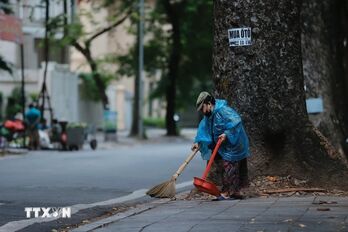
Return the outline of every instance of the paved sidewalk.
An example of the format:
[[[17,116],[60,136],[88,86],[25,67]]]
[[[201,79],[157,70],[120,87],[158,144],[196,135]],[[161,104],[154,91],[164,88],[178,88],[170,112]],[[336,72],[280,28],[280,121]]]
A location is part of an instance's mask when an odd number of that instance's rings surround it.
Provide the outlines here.
[[[74,231],[92,231],[103,232],[107,231],[128,232],[148,231],[155,232],[203,232],[208,231],[244,232],[256,231],[254,232],[279,231],[309,231],[313,232],[330,231],[348,231],[348,197],[331,197],[327,196],[311,197],[307,197],[267,198],[254,198],[245,200],[223,201],[219,202],[196,200],[189,201],[181,200],[172,201],[166,200],[155,201],[121,214],[115,215],[111,219],[107,219],[102,223],[98,222],[73,230]]]

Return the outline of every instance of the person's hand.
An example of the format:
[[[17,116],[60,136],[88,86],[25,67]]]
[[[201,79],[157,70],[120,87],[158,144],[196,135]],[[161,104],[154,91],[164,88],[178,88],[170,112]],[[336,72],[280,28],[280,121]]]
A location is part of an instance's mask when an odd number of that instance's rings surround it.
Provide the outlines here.
[[[198,143],[194,143],[191,148],[192,151],[194,151],[198,149],[199,149],[199,144]]]
[[[226,140],[226,134],[222,133],[224,134],[222,134],[217,138],[221,139],[222,142]]]

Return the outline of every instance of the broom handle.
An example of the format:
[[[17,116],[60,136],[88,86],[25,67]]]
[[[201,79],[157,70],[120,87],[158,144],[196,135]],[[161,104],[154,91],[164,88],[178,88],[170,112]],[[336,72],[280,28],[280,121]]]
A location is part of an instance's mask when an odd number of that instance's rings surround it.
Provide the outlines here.
[[[215,157],[220,146],[222,142],[222,139],[219,139],[214,149],[207,166],[203,174],[202,179],[205,180],[209,172],[213,162],[214,162]]]
[[[194,157],[196,153],[197,153],[199,149],[195,149],[186,159],[184,162],[179,168],[176,172],[172,177],[172,179],[176,180],[177,178],[183,171],[188,164]]]

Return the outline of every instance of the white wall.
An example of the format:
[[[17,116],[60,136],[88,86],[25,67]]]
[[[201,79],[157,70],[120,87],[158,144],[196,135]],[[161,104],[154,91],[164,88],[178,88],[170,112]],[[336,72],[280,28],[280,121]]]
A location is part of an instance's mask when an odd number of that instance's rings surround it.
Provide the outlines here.
[[[69,71],[68,66],[62,67],[63,66],[58,66],[55,71],[51,73],[50,83],[51,103],[54,108],[54,114],[56,118],[60,119],[64,118],[71,122],[79,122],[78,101],[78,79],[77,75]]]
[[[0,40],[0,54],[4,60],[13,64],[16,64],[17,60],[17,47],[20,46],[12,42],[4,41]]]
[[[79,121],[82,122],[86,123],[89,125],[93,125],[97,128],[103,128],[103,108],[102,104],[103,103],[84,100],[81,96],[81,94],[79,94],[78,106],[79,116]],[[82,87],[80,84],[79,89],[81,93],[81,89]]]

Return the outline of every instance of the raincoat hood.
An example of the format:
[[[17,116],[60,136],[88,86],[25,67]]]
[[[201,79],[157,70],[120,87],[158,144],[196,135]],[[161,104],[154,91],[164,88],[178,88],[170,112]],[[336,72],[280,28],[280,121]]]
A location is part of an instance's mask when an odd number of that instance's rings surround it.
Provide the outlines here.
[[[227,103],[227,101],[225,100],[220,99],[216,99],[215,105],[214,107],[213,114],[220,110],[222,107],[227,106],[228,106]]]

